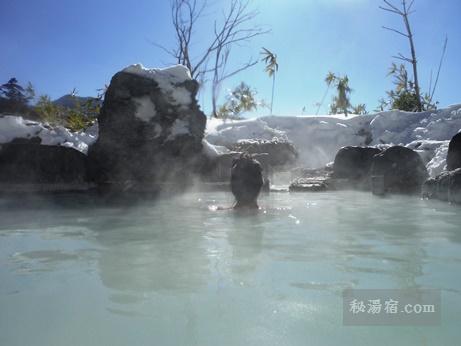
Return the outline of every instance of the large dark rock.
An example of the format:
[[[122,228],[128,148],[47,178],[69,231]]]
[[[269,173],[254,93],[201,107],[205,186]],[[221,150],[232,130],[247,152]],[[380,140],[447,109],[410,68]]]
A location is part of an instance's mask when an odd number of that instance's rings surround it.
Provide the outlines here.
[[[288,190],[291,192],[320,192],[328,190],[333,190],[334,188],[331,184],[331,177],[332,171],[330,166],[314,169],[298,168],[291,170],[291,179]]]
[[[381,153],[373,156],[370,174],[375,181],[379,181],[382,186],[379,190],[385,193],[389,192],[394,193],[421,193],[421,187],[428,177],[427,170],[419,154],[412,150],[401,146],[395,146],[387,149]]]
[[[448,152],[447,157],[447,169],[450,170],[454,170],[458,168],[461,168],[461,133],[457,133],[451,140],[449,144]]]
[[[461,168],[460,168],[450,172],[449,193],[449,202],[455,203],[457,204],[461,204]]]
[[[1,145],[0,154],[0,183],[11,184],[78,184],[87,182],[87,157],[83,154],[75,149],[59,146],[52,146],[40,145],[40,139],[19,139],[7,144]]]
[[[454,203],[461,204],[461,168],[455,170],[441,173],[441,174],[434,178],[428,179],[424,184],[422,193],[424,197],[431,199],[438,199],[442,201],[446,201]]]
[[[128,181],[139,183],[157,183],[172,182],[186,185],[203,164],[205,159],[201,154],[203,136],[207,118],[200,109],[195,98],[198,88],[198,83],[190,78],[185,67],[179,66],[165,70],[146,70],[136,65],[117,73],[112,79],[106,94],[99,118],[99,137],[95,144],[88,150],[91,180],[100,183],[122,183]]]
[[[333,177],[336,178],[356,180],[362,180],[369,177],[370,169],[372,164],[372,160],[374,156],[381,153],[381,150],[377,148],[365,147],[347,146],[339,150],[335,157],[333,167]]]
[[[302,178],[298,178],[290,183],[289,188],[288,188],[290,192],[321,192],[329,190],[329,186],[326,179]]]

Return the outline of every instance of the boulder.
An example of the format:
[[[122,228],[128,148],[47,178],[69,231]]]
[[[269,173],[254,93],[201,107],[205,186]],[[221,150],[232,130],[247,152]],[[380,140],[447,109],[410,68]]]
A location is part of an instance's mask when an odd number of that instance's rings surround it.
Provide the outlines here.
[[[0,154],[0,183],[7,184],[83,184],[87,182],[87,157],[82,153],[74,149],[61,146],[54,146],[40,145],[40,139],[33,138],[29,140],[25,139],[15,140],[8,144],[1,145]]]
[[[327,191],[329,188],[327,181],[327,180],[322,179],[308,178],[298,178],[290,183],[289,187],[289,191],[292,192],[320,192]]]
[[[332,171],[330,166],[326,166],[326,167],[315,169],[298,168],[291,170],[291,179],[288,190],[291,192],[318,192],[330,190],[335,189],[331,184],[331,175]]]
[[[431,178],[426,181],[423,186],[423,197],[431,199],[437,199],[443,201],[447,201],[453,203],[461,204],[461,168],[455,170],[441,173],[441,174],[434,178]]]
[[[372,160],[374,156],[381,153],[381,150],[377,148],[367,147],[347,146],[339,150],[335,157],[333,167],[333,177],[337,178],[355,180],[363,180],[369,178],[371,165],[372,165]]]
[[[420,193],[422,185],[428,177],[427,169],[418,153],[408,148],[400,146],[394,146],[385,150],[381,153],[373,156],[370,173],[374,180],[378,182],[382,185],[378,190],[384,193],[390,192],[393,193]]]
[[[447,155],[447,169],[450,170],[454,170],[458,168],[461,168],[461,133],[457,133],[450,141]]]
[[[187,185],[204,163],[205,157],[202,153],[202,141],[207,118],[199,107],[195,98],[198,90],[198,83],[191,79],[188,69],[180,65],[165,69],[146,69],[139,65],[133,65],[114,75],[107,90],[98,120],[99,124],[99,138],[90,148],[88,153],[90,178],[100,184],[119,184],[128,181],[138,184],[155,184],[170,183]]]
[[[289,141],[275,138],[272,140],[241,140],[232,146],[231,150],[238,152],[243,152],[254,155],[255,154],[267,154],[256,158],[263,166],[267,170],[294,164],[298,157],[298,152],[294,145]]]
[[[450,172],[449,193],[448,201],[452,203],[461,204],[461,168],[460,168]]]

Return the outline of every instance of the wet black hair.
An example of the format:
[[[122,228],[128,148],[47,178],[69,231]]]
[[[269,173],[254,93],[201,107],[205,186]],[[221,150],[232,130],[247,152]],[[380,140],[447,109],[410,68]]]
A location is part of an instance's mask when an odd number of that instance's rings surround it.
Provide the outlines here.
[[[247,154],[242,154],[241,156],[233,161],[231,172],[231,190],[236,199],[236,204],[233,208],[246,207],[257,207],[257,199],[263,185],[262,167],[260,163],[249,155]]]

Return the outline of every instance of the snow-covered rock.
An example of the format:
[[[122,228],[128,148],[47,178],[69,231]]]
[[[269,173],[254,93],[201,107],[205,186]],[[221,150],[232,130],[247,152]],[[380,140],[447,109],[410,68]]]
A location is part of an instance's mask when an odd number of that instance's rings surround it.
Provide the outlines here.
[[[201,167],[206,159],[202,152],[202,141],[207,118],[200,109],[195,98],[198,88],[198,83],[191,79],[189,71],[183,66],[175,66],[165,69],[147,69],[140,65],[132,65],[115,74],[107,90],[101,111],[98,117],[99,127],[99,138],[88,151],[90,175],[98,183],[117,183],[128,181],[136,183],[149,183],[178,182],[185,185]]]
[[[245,152],[252,155],[256,155],[260,154],[258,159],[265,170],[271,170],[277,167],[288,167],[293,165],[297,160],[299,154],[297,150],[291,142],[283,139],[276,138],[271,140],[257,140],[251,139],[243,140],[239,140],[231,149],[238,152]]]
[[[151,79],[157,83],[161,91],[169,100],[172,104],[188,109],[186,108],[192,103],[192,97],[190,91],[185,88],[177,87],[179,85],[192,80],[190,73],[187,67],[181,65],[177,65],[163,69],[153,68],[152,69],[146,68],[141,64],[134,64],[123,69],[122,72],[133,74],[144,78]]]
[[[17,138],[22,138],[29,139],[35,137],[41,138],[41,145],[48,145],[61,146],[73,148],[85,154],[87,153],[89,146],[96,141],[98,134],[98,125],[96,124],[92,126],[85,131],[73,132],[68,129],[61,126],[54,127],[34,121],[26,120],[19,116],[5,115],[0,117],[0,144],[8,143]]]
[[[221,121],[217,119],[211,119],[207,125],[206,138],[210,143],[223,146],[227,146],[229,147],[236,144],[240,140],[254,139],[259,140],[271,140],[275,138],[287,140],[286,132],[278,130],[269,126],[263,118],[261,119],[253,119],[237,121]]]
[[[202,150],[206,157],[211,158],[215,158],[221,155],[227,154],[231,153],[231,150],[224,146],[213,145],[208,142],[207,140],[203,139],[202,142],[203,149]]]
[[[430,176],[434,177],[442,172],[446,167],[446,163],[448,148],[449,141],[423,140],[417,140],[412,142],[405,145],[407,148],[415,150],[421,157],[427,168]]]

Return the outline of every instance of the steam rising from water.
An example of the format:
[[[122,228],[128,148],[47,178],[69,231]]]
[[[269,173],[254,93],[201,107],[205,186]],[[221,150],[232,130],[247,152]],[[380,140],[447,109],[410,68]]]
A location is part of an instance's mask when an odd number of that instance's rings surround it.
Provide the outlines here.
[[[260,202],[263,210],[255,214],[237,214],[232,211],[209,211],[209,205],[230,205],[233,201],[230,193],[202,193],[145,201],[134,204],[89,203],[76,195],[62,196],[46,203],[40,199],[27,203],[12,204],[11,200],[1,199],[0,227],[0,340],[7,345],[95,344],[106,345],[147,344],[229,345],[286,343],[304,345],[307,339],[319,344],[367,344],[386,345],[391,338],[408,345],[420,344],[423,339],[429,344],[449,344],[458,334],[457,315],[461,309],[459,263],[461,259],[460,214],[457,207],[408,197],[378,198],[366,193],[344,192],[317,194],[293,194],[277,193],[262,196]],[[417,287],[443,289],[443,325],[429,329],[411,328],[356,329],[343,327],[340,296],[343,288],[412,288]]]

